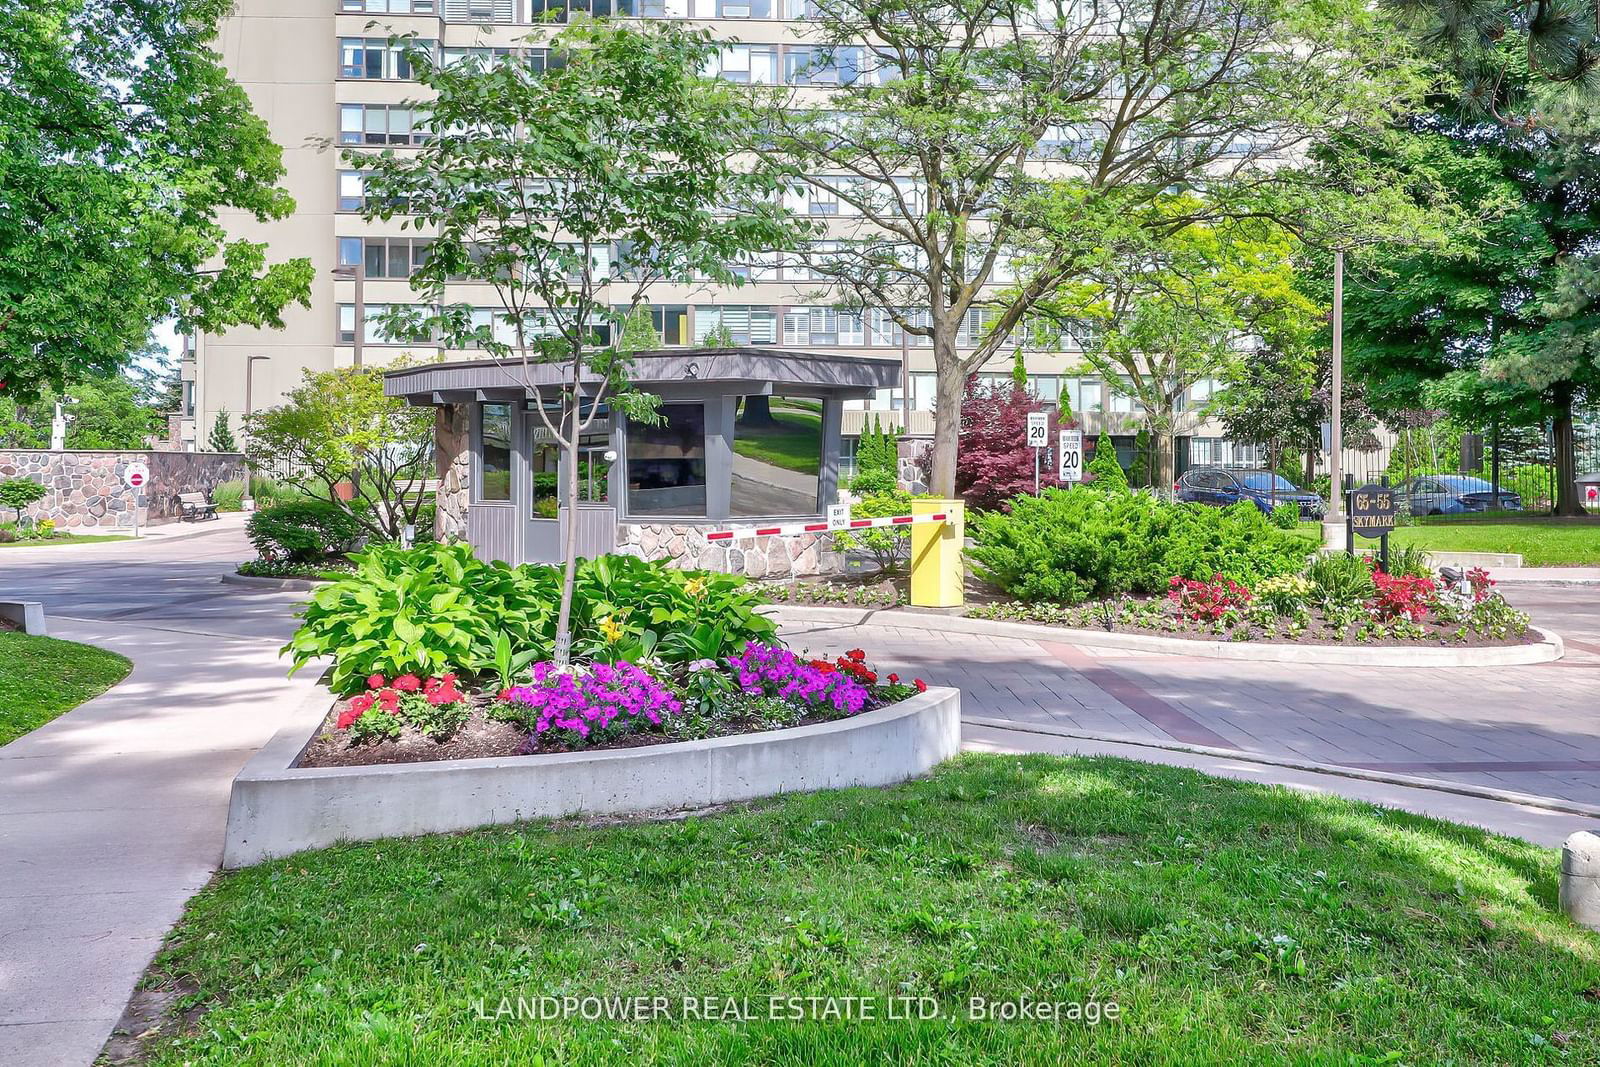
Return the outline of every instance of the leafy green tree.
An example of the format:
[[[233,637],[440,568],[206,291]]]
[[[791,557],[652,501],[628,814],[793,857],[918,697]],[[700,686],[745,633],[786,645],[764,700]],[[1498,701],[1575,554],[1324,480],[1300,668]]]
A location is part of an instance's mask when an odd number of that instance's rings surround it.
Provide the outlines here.
[[[1204,185],[1210,194],[1199,204],[1206,217],[1229,216],[1231,191],[1280,181],[1280,160],[1332,131],[1382,122],[1413,93],[1409,58],[1363,0],[1308,5],[1294,0],[1127,0],[1046,6],[1013,0],[814,0],[815,80],[841,83],[823,97],[806,88],[774,92],[752,151],[786,162],[795,181],[840,204],[837,230],[795,252],[841,306],[880,317],[931,346],[937,376],[931,486],[936,494],[954,493],[961,403],[965,382],[1034,316],[1037,304],[1093,266],[1121,233],[1154,220],[1141,209],[1173,189]],[[958,340],[973,308],[989,309],[993,319],[970,351],[958,352]],[[1062,156],[1075,165],[1046,172],[1035,159]]]
[[[1594,205],[1600,194],[1600,158],[1583,158],[1557,146],[1552,139],[1459,115],[1452,100],[1440,97],[1432,114],[1414,122],[1394,153],[1400,166],[1425,170],[1485,220],[1443,249],[1400,250],[1363,257],[1371,277],[1346,291],[1347,364],[1351,374],[1364,380],[1374,412],[1388,420],[1419,409],[1443,409],[1470,426],[1553,424],[1557,478],[1556,511],[1580,515],[1572,409],[1585,398],[1600,394],[1600,278],[1589,257],[1600,228]]]
[[[289,302],[307,302],[312,267],[305,259],[267,266],[264,244],[227,238],[217,214],[232,210],[265,221],[287,217],[294,205],[277,184],[283,172],[280,152],[209,44],[230,0],[0,0],[0,378],[8,395],[23,402],[86,377],[106,376],[122,367],[160,319],[176,317],[181,327],[217,330],[236,324],[281,326],[280,312]]]
[[[163,431],[164,421],[161,413],[146,405],[142,386],[123,373],[71,382],[62,393],[49,392],[29,403],[19,404],[14,400],[0,399],[0,447],[41,448],[49,446],[55,401],[62,401],[68,420],[64,444],[67,449],[140,449],[148,447],[148,438]]]
[[[302,383],[286,395],[282,404],[247,417],[247,459],[253,467],[280,458],[288,461],[284,482],[309,497],[322,497],[341,509],[358,526],[384,540],[399,541],[405,525],[415,525],[422,506],[422,483],[430,472],[425,465],[433,444],[434,415],[431,409],[410,407],[403,399],[384,396],[382,369],[341,368],[328,371],[305,370]],[[355,499],[344,501],[334,487],[345,480],[356,485]]]
[[[708,332],[702,340],[701,345],[707,348],[727,348],[735,346],[730,329],[724,324],[720,322]]]
[[[618,321],[614,306],[634,308],[661,279],[740,284],[729,263],[789,240],[784,211],[776,205],[781,181],[769,166],[744,166],[728,149],[751,139],[752,115],[739,89],[700,73],[720,48],[705,31],[656,22],[639,28],[585,19],[554,34],[537,29],[528,40],[561,55],[564,62],[540,73],[521,63],[438,62],[431,49],[410,42],[405,52],[427,96],[429,140],[414,152],[354,158],[368,173],[367,216],[389,220],[403,202],[408,221],[432,235],[429,260],[410,277],[425,313],[392,315],[388,323],[403,336],[436,336],[449,348],[481,350],[526,390],[564,459],[561,501],[571,511],[579,500],[576,442],[606,404],[619,418],[654,419],[657,399],[628,387],[629,353],[599,340],[597,326]],[[578,523],[568,523],[555,658],[568,659]],[[459,277],[489,283],[499,302],[491,324],[475,322],[471,305],[447,303],[448,285]],[[620,238],[624,253],[614,258],[604,253]]]
[[[226,453],[237,452],[238,447],[230,425],[230,415],[225,409],[219,411],[214,419],[208,439],[207,446],[209,451]]]

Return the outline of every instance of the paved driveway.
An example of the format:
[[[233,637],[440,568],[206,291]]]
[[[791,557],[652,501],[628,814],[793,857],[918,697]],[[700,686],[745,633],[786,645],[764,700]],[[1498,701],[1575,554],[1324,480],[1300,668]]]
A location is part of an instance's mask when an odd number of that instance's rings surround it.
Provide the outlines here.
[[[1064,732],[1159,745],[1188,745],[1422,777],[1600,806],[1600,589],[1546,586],[1517,588],[1509,594],[1541,623],[1573,637],[1567,658],[1557,663],[1517,667],[1435,669],[1358,667],[1233,662],[1078,646],[1060,642],[976,637],[897,626],[878,615],[865,625],[844,627],[794,624],[785,631],[791,640],[820,650],[863,645],[888,667],[963,689],[965,718],[1002,720]]]

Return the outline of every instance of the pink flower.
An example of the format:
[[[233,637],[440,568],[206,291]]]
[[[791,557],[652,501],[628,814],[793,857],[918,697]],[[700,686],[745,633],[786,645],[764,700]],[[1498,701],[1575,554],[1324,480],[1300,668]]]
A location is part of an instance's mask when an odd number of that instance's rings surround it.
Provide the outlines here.
[[[338,729],[347,729],[362,715],[352,707],[341,713],[337,719],[336,724]]]
[[[397,678],[394,682],[394,688],[403,692],[415,692],[420,689],[422,684],[420,679],[416,676],[408,673]]]
[[[361,694],[352,698],[349,703],[349,708],[358,716],[371,708],[374,702],[374,697],[369,694]]]
[[[927,683],[919,678],[914,680],[914,686],[918,692],[925,692],[928,688]]]
[[[386,684],[386,680],[383,675],[375,673],[367,678],[366,682],[369,689],[377,690],[383,688]]]

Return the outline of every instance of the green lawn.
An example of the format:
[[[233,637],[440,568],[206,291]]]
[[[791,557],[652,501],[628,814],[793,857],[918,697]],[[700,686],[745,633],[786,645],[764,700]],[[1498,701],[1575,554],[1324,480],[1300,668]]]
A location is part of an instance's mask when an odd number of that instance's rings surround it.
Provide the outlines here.
[[[1558,853],[1468,828],[1351,803],[1120,760],[968,754],[928,779],[897,788],[795,795],[711,817],[587,829],[546,825],[339,847],[226,875],[193,899],[150,978],[186,991],[171,1007],[189,1021],[151,1041],[153,1063],[662,1064],[1180,1064],[1249,1062],[1527,1064],[1600,1060],[1600,938],[1571,926],[1556,910]],[[503,997],[661,995],[678,1017],[684,996],[747,998],[757,1021],[495,1021]],[[1115,1002],[1117,1022],[987,1022],[968,1018],[970,998]],[[872,1022],[767,1021],[769,996],[878,997]],[[887,1022],[892,997],[933,997],[939,1019]]]
[[[47,540],[20,540],[0,543],[0,548],[40,547],[73,544],[82,544],[96,542],[107,542],[132,540],[131,535],[89,535],[61,534]]]
[[[821,463],[821,415],[815,404],[784,398],[772,398],[771,411],[776,426],[754,428],[736,424],[733,450],[736,454],[794,471],[815,475]]]
[[[0,745],[6,744],[110,688],[125,677],[133,665],[120,655],[90,646],[10,631],[0,631]]]
[[[1391,544],[1414,545],[1441,551],[1516,553],[1523,555],[1525,564],[1531,566],[1567,564],[1600,564],[1600,518],[1580,519],[1525,518],[1514,520],[1474,521],[1463,519],[1444,521],[1434,517],[1416,526],[1399,528],[1391,537]]]

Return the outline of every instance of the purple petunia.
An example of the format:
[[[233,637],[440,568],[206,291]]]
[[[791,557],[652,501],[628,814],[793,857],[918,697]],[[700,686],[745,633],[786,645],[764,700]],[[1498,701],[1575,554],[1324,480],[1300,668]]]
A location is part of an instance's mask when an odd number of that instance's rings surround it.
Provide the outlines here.
[[[747,644],[742,654],[728,658],[728,667],[743,691],[750,696],[768,696],[814,706],[828,705],[842,715],[854,715],[866,709],[871,699],[870,691],[859,682],[837,671],[825,671],[800,659],[787,649],[752,642]]]
[[[659,726],[665,717],[681,713],[681,703],[650,674],[632,663],[605,664],[600,662],[589,667],[561,670],[546,662],[533,666],[533,684],[510,687],[501,699],[531,711],[526,717],[536,735],[552,730],[564,730],[584,740],[615,725],[628,726],[643,720]]]

